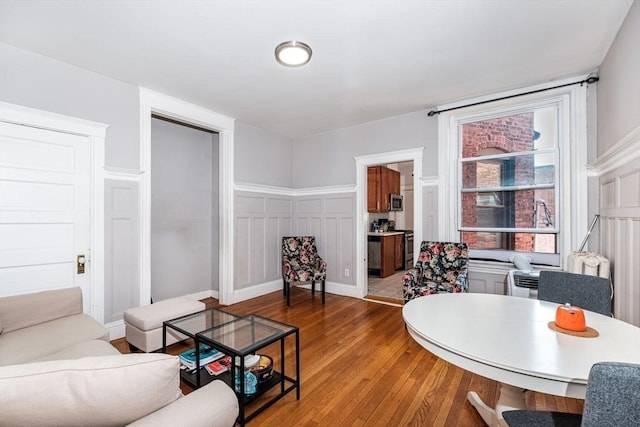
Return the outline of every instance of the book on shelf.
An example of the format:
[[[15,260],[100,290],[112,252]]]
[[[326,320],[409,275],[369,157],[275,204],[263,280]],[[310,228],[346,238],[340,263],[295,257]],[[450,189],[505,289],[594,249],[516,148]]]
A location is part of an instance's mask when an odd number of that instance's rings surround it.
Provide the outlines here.
[[[222,352],[202,343],[199,347],[199,363],[200,367],[202,367],[225,356]],[[193,348],[179,354],[180,363],[188,369],[192,370],[196,369],[196,350],[197,349]]]
[[[231,365],[231,356],[225,356],[225,357],[209,363],[205,365],[205,369],[207,370],[210,375],[218,375],[229,370]]]

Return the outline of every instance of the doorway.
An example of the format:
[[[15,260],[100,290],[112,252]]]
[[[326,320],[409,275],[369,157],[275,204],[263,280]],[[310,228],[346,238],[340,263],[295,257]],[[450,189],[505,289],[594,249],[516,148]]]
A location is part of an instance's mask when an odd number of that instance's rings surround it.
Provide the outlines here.
[[[219,232],[218,197],[219,191],[218,166],[219,136],[217,132],[166,118],[153,114],[151,124],[151,160],[153,172],[151,186],[151,302],[187,295],[205,296],[208,291],[218,291],[218,244]]]
[[[140,286],[140,301],[142,306],[151,302],[151,177],[153,172],[151,162],[151,128],[152,114],[205,129],[218,132],[218,175],[219,179],[218,210],[219,217],[218,226],[219,235],[217,247],[218,251],[218,291],[210,290],[205,295],[199,294],[197,298],[210,296],[218,299],[221,304],[228,305],[234,303],[233,282],[234,224],[233,173],[234,119],[219,114],[196,105],[162,94],[141,87],[140,91],[141,161],[142,178],[141,193],[142,204],[141,211],[141,256],[142,262]]]
[[[357,213],[356,226],[357,232],[356,239],[357,243],[356,254],[358,262],[356,266],[357,282],[357,293],[362,298],[366,298],[369,290],[368,263],[368,235],[371,226],[367,205],[367,171],[369,166],[385,165],[408,162],[412,164],[412,170],[411,177],[407,179],[407,185],[411,184],[413,192],[413,207],[411,211],[413,215],[413,253],[417,253],[417,247],[422,238],[422,189],[421,184],[423,147],[412,149],[356,157],[357,205]],[[403,271],[399,271],[399,281],[401,289]]]
[[[402,303],[402,279],[406,270],[413,266],[414,193],[413,182],[413,161],[377,165],[394,172],[389,172],[392,180],[396,180],[393,191],[398,192],[401,199],[401,210],[392,210],[381,212],[368,212],[368,221],[367,244],[368,248],[367,291],[367,299],[382,301],[398,304]],[[393,265],[383,262],[384,257],[393,257],[394,261]],[[383,263],[392,266],[392,270],[379,268]],[[389,241],[393,241],[393,247],[389,247]],[[380,252],[384,246],[384,253]],[[368,192],[372,188],[368,186]]]

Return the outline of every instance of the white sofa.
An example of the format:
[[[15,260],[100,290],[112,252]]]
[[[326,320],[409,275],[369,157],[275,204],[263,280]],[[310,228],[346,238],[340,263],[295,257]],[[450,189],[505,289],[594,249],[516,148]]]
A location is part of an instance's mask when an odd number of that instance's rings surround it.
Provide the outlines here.
[[[146,426],[233,426],[238,414],[238,402],[234,391],[223,382],[217,380],[185,396],[181,395],[179,362],[177,356],[162,354],[120,354],[109,342],[106,328],[82,312],[82,296],[79,287],[0,298],[0,426],[87,426],[121,426],[125,425]]]

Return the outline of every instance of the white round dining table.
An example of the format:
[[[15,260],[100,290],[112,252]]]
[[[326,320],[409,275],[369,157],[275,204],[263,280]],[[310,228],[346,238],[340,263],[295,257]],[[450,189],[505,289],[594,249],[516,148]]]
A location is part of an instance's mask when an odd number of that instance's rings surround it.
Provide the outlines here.
[[[506,410],[525,408],[523,391],[530,390],[565,397],[584,398],[589,371],[594,363],[604,361],[626,362],[640,364],[640,328],[619,320],[585,310],[586,325],[596,330],[599,336],[591,338],[566,334],[551,329],[547,323],[554,321],[557,304],[533,299],[491,294],[458,293],[430,295],[411,300],[403,306],[403,315],[409,334],[423,347],[437,356],[461,368],[500,383],[500,394],[495,409],[486,405],[474,391],[466,396],[489,426],[505,426],[501,413]]]

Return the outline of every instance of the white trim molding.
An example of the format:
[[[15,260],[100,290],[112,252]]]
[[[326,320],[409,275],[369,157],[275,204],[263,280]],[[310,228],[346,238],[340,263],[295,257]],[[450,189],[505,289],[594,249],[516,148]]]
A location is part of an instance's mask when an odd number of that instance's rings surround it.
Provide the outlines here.
[[[423,187],[434,186],[438,186],[439,184],[439,177],[437,176],[429,176],[427,177],[421,177],[420,180]]]
[[[128,169],[124,168],[108,167],[104,167],[104,173],[105,179],[107,179],[133,181],[139,182],[141,180],[142,172],[138,170]]]
[[[140,87],[140,128],[141,164],[140,169],[143,173],[141,183],[141,252],[140,305],[150,304],[151,295],[150,219],[151,211],[151,118],[153,114],[219,132],[219,243],[219,303],[226,305],[233,301],[234,272],[234,144],[235,119],[217,113],[202,107],[159,93]]]
[[[413,188],[418,189],[422,188],[421,181],[423,169],[423,157],[424,147],[416,148],[383,153],[379,153],[355,157],[356,166],[356,278],[355,297],[364,298],[367,293],[367,241],[368,221],[367,198],[367,167],[402,162],[413,161]],[[423,235],[423,196],[422,191],[414,191],[414,248],[414,254],[418,254]]]
[[[333,194],[350,193],[356,192],[356,185],[342,185],[318,187],[300,188],[292,188],[240,182],[236,182],[234,186],[235,191],[249,192],[293,197],[321,195]]]
[[[90,205],[90,229],[91,295],[84,295],[83,298],[88,299],[89,314],[100,322],[104,323],[104,171],[105,153],[104,148],[107,129],[109,125],[22,106],[4,102],[0,102],[0,117],[2,121],[33,127],[89,137],[91,162]]]
[[[600,176],[612,171],[632,161],[637,161],[640,157],[640,127],[637,127],[633,130],[621,140],[596,159],[593,163],[589,165],[589,176]]]

